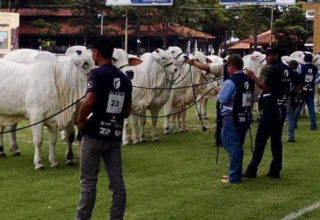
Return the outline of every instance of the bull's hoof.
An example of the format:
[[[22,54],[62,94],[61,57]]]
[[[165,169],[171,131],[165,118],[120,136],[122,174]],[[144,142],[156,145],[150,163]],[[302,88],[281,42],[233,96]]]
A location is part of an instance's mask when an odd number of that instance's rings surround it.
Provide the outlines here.
[[[153,138],[152,141],[155,142],[159,141],[159,139],[157,138]]]
[[[133,144],[138,144],[140,142],[137,140],[133,140]]]
[[[169,134],[169,130],[164,130],[164,134]]]
[[[6,154],[2,152],[0,153],[0,157],[5,158],[6,158]]]
[[[52,168],[59,168],[59,164],[56,162],[52,164],[51,167]]]
[[[43,164],[37,164],[37,166],[36,164],[34,169],[37,170],[43,170],[44,168]]]
[[[128,146],[129,144],[129,142],[127,141],[123,141],[122,144],[122,146]]]
[[[147,141],[145,139],[141,139],[139,142],[139,143],[143,143]]]
[[[13,156],[20,156],[22,154],[18,151],[14,153],[13,152]]]
[[[66,165],[71,166],[76,166],[76,162],[72,160],[67,160],[65,163]]]

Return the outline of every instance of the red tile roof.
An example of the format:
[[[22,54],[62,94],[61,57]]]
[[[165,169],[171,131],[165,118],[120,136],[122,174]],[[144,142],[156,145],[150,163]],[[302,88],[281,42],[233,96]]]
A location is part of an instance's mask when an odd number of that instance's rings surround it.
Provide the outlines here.
[[[260,44],[268,44],[270,43],[271,35],[271,30],[269,30],[267,31],[262,33],[257,36],[257,43]],[[242,42],[250,43],[253,44],[254,42],[254,38],[252,35],[250,38],[242,40]],[[276,41],[273,33],[272,35],[272,43],[275,43]]]
[[[18,9],[17,13],[21,14],[21,16],[72,16],[72,11],[69,9],[59,9],[55,11],[47,10],[43,10],[28,8],[21,8],[23,9]],[[9,10],[7,9],[2,9],[1,11],[9,12]],[[13,12],[12,10],[11,12]]]

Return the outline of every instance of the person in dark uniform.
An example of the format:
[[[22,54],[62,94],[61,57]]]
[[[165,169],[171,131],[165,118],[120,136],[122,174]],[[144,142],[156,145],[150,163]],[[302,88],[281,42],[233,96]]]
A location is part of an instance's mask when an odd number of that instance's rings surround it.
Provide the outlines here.
[[[303,99],[307,106],[310,117],[310,128],[311,130],[315,130],[317,126],[316,122],[315,109],[314,100],[315,80],[318,73],[318,68],[313,64],[312,63],[313,59],[313,55],[310,53],[306,53],[304,57],[304,59],[305,63],[301,65],[301,74],[304,81],[304,86],[302,90],[302,95]],[[299,105],[296,110],[294,116],[294,121],[296,127],[297,125],[298,119],[303,105]]]
[[[275,178],[280,178],[280,172],[282,168],[282,132],[284,121],[286,117],[286,100],[289,94],[291,83],[298,84],[295,79],[291,68],[284,64],[281,60],[279,47],[275,46],[276,47],[270,47],[265,51],[267,64],[269,64],[266,74],[264,82],[258,79],[252,71],[247,71],[247,73],[263,91],[260,95],[259,100],[262,111],[261,117],[259,122],[255,140],[255,146],[252,158],[246,170],[243,174],[243,177],[256,177],[258,168],[263,156],[264,150],[269,136],[271,140],[271,150],[273,158],[267,176]]]
[[[114,47],[112,42],[105,36],[99,36],[91,46],[93,60],[98,67],[92,70],[89,75],[85,101],[81,104],[78,121],[78,128],[82,135],[80,151],[80,179],[81,189],[80,200],[76,212],[75,220],[90,219],[93,208],[95,203],[97,178],[100,166],[100,161],[102,158],[109,180],[109,188],[112,192],[112,199],[110,211],[110,219],[123,219],[126,202],[126,192],[122,175],[122,170],[121,166],[122,162],[120,149],[124,119],[130,115],[132,98],[131,96],[132,88],[131,81],[122,72],[112,65],[111,61]]]
[[[237,55],[231,55],[228,59],[228,71],[231,77],[222,84],[221,89],[215,88],[218,93],[217,97],[220,104],[222,125],[221,134],[222,145],[226,150],[228,154],[230,163],[228,176],[223,176],[220,182],[227,183],[240,183],[242,180],[242,171],[243,147],[245,136],[252,119],[251,109],[253,101],[254,83],[248,76],[244,74],[242,70],[243,66],[243,62],[241,57]]]
[[[302,92],[301,90],[296,93],[292,92],[291,92],[290,96],[287,102],[287,137],[286,141],[289,142],[295,142],[295,138],[294,131],[295,127],[294,122],[294,114],[298,106],[303,104]],[[299,64],[296,60],[291,60],[288,65],[293,71],[294,75],[295,73],[296,78],[300,80],[300,84],[304,82],[303,81],[300,74],[297,71]],[[292,90],[295,88],[293,87],[290,89]]]

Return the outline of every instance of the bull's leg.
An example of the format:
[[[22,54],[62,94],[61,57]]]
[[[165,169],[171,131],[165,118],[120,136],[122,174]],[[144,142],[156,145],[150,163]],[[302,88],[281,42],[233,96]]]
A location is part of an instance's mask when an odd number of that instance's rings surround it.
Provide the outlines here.
[[[157,136],[156,126],[157,122],[157,117],[159,113],[159,111],[155,111],[157,112],[151,112],[152,120],[152,128],[151,133],[152,137],[152,141],[157,141],[159,140]]]
[[[183,111],[181,114],[181,120],[180,118],[181,122],[181,131],[185,132],[188,131],[186,120],[186,115],[187,111]]]
[[[131,115],[132,132],[132,136],[133,144],[137,144],[138,143],[137,134],[137,129],[138,117],[134,115]]]
[[[0,134],[0,157],[4,157],[2,158],[6,157],[6,154],[4,152],[3,137],[3,134]],[[3,126],[0,126],[0,132],[3,132],[4,128]]]
[[[66,144],[67,144],[66,148],[65,157],[65,163],[70,166],[74,166],[76,164],[74,160],[73,155],[72,145],[75,139],[75,131],[73,123],[69,124],[64,130]]]
[[[60,132],[61,140],[65,140],[66,139],[66,135],[64,130],[63,130]]]
[[[60,165],[56,162],[55,157],[55,149],[58,133],[56,130],[49,127],[48,126],[48,131],[47,133],[49,145],[49,154],[48,159],[51,164],[52,169],[53,168],[56,168]]]
[[[9,135],[9,146],[10,146],[9,150],[12,151],[13,155],[13,156],[17,156],[20,155],[20,152],[17,145],[16,136],[16,132],[10,132]],[[17,123],[16,123],[12,125],[7,129],[11,130],[15,130],[17,127]]]
[[[35,169],[41,169],[43,168],[43,164],[41,163],[40,148],[42,144],[43,137],[42,136],[43,123],[42,123],[35,125],[31,127],[33,136],[33,142],[35,150],[34,153],[34,161]],[[36,122],[38,120],[30,120],[30,123]]]
[[[129,144],[127,132],[128,123],[128,119],[124,119],[123,132],[122,141],[122,145],[125,146]]]
[[[201,103],[200,112],[202,119],[208,119],[206,108],[207,107],[208,99],[206,98],[204,98]]]
[[[146,123],[146,117],[139,117],[139,140],[140,142],[144,142],[146,141],[145,138],[145,128],[144,130]],[[145,116],[145,112],[143,115]]]
[[[168,134],[169,132],[169,122],[171,117],[170,116],[166,116],[164,119],[164,125],[163,126],[164,134]],[[166,113],[163,114],[168,115]]]

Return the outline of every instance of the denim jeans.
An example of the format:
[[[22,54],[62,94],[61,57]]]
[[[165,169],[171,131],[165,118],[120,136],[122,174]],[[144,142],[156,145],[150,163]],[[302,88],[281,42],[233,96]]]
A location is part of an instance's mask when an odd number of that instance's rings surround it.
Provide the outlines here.
[[[100,160],[103,160],[109,180],[109,188],[112,192],[112,198],[110,212],[110,219],[115,220],[115,219],[119,220],[123,219],[126,201],[126,193],[122,175],[121,161],[121,154],[120,143],[94,139],[90,138],[86,135],[82,139],[80,153],[80,179],[81,189],[80,200],[76,212],[75,220],[89,220],[95,203],[96,195],[96,187],[98,175],[100,167]]]
[[[316,122],[315,110],[314,101],[314,94],[309,94],[311,95],[305,95],[304,99],[307,106],[310,118],[310,127],[311,129],[315,129],[317,127]],[[297,125],[298,120],[302,107],[302,105],[299,105],[296,110],[294,116],[294,123],[296,127]]]
[[[223,118],[222,125],[222,129],[221,133],[222,143],[223,146],[226,150],[228,154],[229,160],[229,169],[228,178],[229,182],[237,183],[241,182],[242,178],[242,171],[243,149],[243,145],[245,138],[246,133],[249,127],[248,125],[244,125],[234,126],[233,123],[233,117],[231,116],[227,116]]]
[[[295,127],[295,122],[294,117],[297,107],[297,105],[292,105],[291,100],[288,100],[287,107],[287,141],[294,141],[295,139],[294,131]]]

